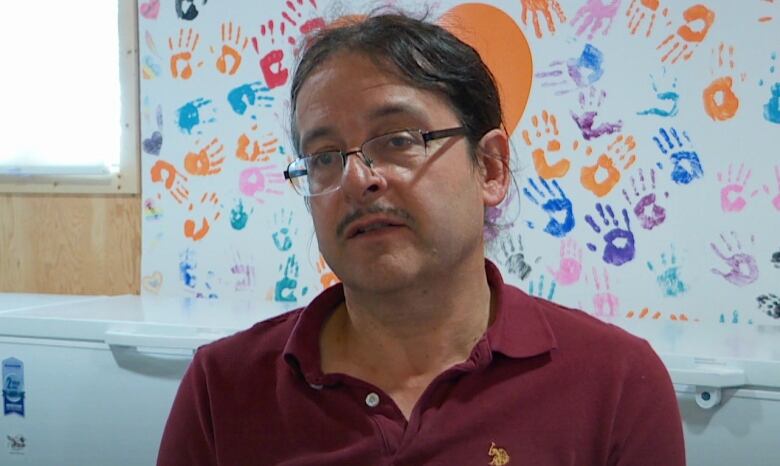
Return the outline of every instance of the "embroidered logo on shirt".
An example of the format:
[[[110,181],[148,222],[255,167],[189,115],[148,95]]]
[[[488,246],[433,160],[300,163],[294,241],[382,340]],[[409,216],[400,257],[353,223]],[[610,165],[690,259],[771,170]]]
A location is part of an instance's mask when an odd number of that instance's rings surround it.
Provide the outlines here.
[[[495,443],[491,441],[491,446],[488,453],[491,458],[491,463],[490,461],[489,466],[503,466],[509,463],[510,457],[505,449],[501,448],[497,448]]]

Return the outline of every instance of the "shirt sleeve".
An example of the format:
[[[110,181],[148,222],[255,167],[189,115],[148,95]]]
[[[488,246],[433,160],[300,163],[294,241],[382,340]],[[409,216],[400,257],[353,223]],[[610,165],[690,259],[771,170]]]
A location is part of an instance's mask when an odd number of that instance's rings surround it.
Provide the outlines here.
[[[202,351],[198,350],[195,355],[181,382],[164,430],[157,460],[157,466],[217,466],[213,427],[210,409],[210,403],[206,376],[204,368]]]
[[[614,441],[609,464],[616,466],[685,466],[685,453],[681,419],[678,403],[670,377],[663,363],[647,342],[642,340],[642,344],[630,359],[627,378],[620,398],[614,432]]]

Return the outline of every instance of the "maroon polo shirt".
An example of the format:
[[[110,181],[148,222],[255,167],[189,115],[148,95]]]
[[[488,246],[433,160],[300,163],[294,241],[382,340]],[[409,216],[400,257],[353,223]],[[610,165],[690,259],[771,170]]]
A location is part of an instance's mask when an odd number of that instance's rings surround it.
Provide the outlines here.
[[[645,341],[581,312],[527,295],[515,287],[504,284],[497,268],[487,261],[488,282],[496,299],[495,321],[477,343],[468,359],[437,376],[417,402],[408,422],[389,396],[371,384],[343,374],[322,374],[318,339],[325,320],[344,298],[341,284],[324,291],[309,306],[257,324],[252,328],[200,348],[181,383],[166,426],[158,458],[158,466],[327,465],[579,465],[677,466],[685,464],[681,422],[671,381],[661,361]]]

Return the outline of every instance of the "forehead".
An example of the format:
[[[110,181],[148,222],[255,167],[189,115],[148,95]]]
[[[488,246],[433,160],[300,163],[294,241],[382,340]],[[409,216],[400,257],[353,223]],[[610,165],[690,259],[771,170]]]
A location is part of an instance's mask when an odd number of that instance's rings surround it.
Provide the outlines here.
[[[371,125],[407,124],[426,129],[445,124],[457,124],[459,121],[447,97],[441,92],[421,88],[411,84],[392,64],[380,65],[361,53],[339,53],[329,58],[317,67],[304,82],[297,97],[295,119],[303,149],[307,142],[318,137],[344,133],[344,129],[372,131]]]

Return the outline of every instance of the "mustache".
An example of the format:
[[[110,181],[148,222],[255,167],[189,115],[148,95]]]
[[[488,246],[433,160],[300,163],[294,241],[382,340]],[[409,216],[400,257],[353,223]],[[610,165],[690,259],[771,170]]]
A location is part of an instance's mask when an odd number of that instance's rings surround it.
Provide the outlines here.
[[[402,220],[407,224],[411,226],[415,226],[415,222],[411,215],[406,210],[399,208],[377,205],[373,205],[365,208],[358,209],[346,215],[338,224],[336,232],[338,237],[341,237],[350,224],[367,215],[374,214],[388,214]]]

